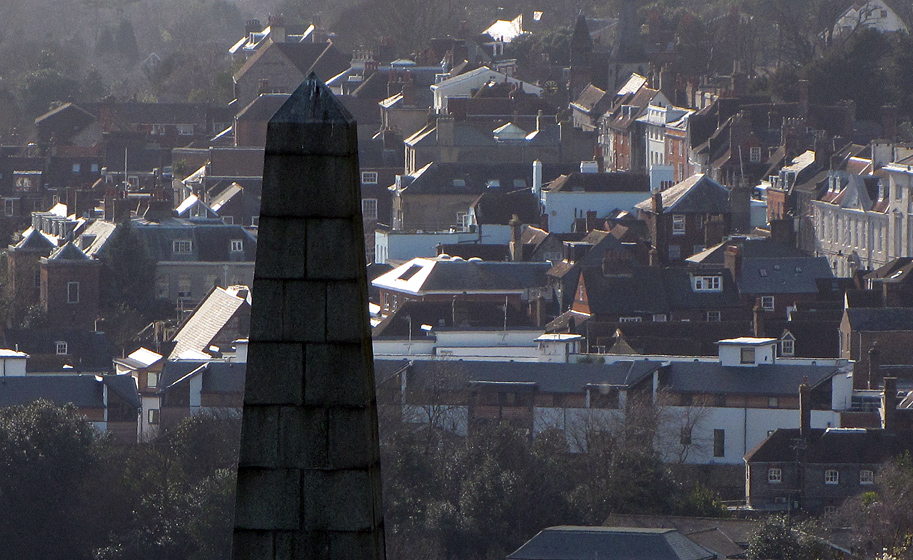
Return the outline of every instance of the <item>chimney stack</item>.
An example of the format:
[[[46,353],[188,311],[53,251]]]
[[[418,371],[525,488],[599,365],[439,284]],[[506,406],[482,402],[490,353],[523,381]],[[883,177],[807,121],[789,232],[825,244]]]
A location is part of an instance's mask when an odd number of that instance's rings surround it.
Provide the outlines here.
[[[588,233],[592,231],[597,228],[597,211],[592,210],[588,210],[586,213],[586,232]]]
[[[799,402],[800,424],[800,438],[805,438],[810,435],[811,427],[811,415],[810,388],[806,379],[799,387]]]
[[[882,394],[882,428],[888,433],[893,434],[896,428],[897,400],[897,377],[884,377],[884,390]]]
[[[511,230],[510,248],[511,260],[515,262],[524,261],[524,250],[522,239],[523,225],[517,214],[514,214],[509,223]]]
[[[879,351],[877,341],[868,349],[868,389],[875,390],[879,388],[881,384],[880,357],[880,349]]]
[[[765,319],[764,317],[765,313],[762,307],[760,298],[758,298],[753,309],[753,336],[757,338],[761,338],[765,337]]]

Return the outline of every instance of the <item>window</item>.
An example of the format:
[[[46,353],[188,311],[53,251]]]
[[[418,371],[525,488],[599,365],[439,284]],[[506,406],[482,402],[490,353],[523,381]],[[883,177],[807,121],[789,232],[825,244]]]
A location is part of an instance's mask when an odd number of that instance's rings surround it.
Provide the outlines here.
[[[80,163],[73,163],[72,166],[72,172],[75,173],[80,173],[81,169],[81,167]]]
[[[366,199],[362,199],[362,214],[364,219],[376,220],[378,215],[377,208],[377,199],[373,198],[368,198]]]
[[[768,400],[768,408],[779,408],[779,404],[778,397],[773,396],[775,397],[769,397]]]
[[[259,216],[253,216],[251,219],[251,225],[254,227],[258,227],[259,223]]]
[[[768,468],[768,482],[774,484],[778,484],[782,482],[782,470],[779,468]]]
[[[177,124],[176,127],[179,135],[185,135],[185,136],[194,134],[194,124]]]
[[[361,184],[378,184],[378,172],[361,172]]]
[[[234,239],[230,241],[230,251],[233,253],[240,252],[244,252],[244,247],[243,240],[238,240]]]
[[[618,322],[625,323],[638,323],[642,321],[642,317],[620,317]]]
[[[180,298],[190,298],[192,293],[192,280],[190,276],[184,275],[180,275],[178,278],[178,291],[177,296]]]
[[[159,409],[148,409],[148,424],[159,424]]]
[[[871,470],[860,470],[860,478],[859,483],[862,485],[867,485],[874,484],[874,472]]]
[[[788,338],[784,338],[786,339],[781,340],[781,356],[794,356],[794,340]]]
[[[762,309],[770,311],[774,310],[775,304],[774,296],[761,296],[761,305]]]
[[[15,215],[15,199],[4,199],[4,215],[9,217]]]
[[[74,304],[79,303],[79,282],[68,282],[67,287],[67,303]]]
[[[709,322],[721,322],[721,311],[707,311],[706,316],[706,320]]]
[[[761,147],[751,147],[749,155],[750,161],[752,163],[761,163]]]
[[[147,388],[156,388],[157,384],[158,374],[154,372],[148,372],[146,375],[146,384]]]
[[[824,471],[824,480],[825,484],[831,485],[835,485],[839,483],[839,471],[835,469],[829,469]]]
[[[233,225],[234,223],[233,216],[223,216],[221,219],[223,223],[224,224],[229,225]]]
[[[68,346],[66,341],[55,341],[56,353],[58,355],[67,355],[68,351]]]
[[[173,254],[190,254],[192,251],[192,240],[173,240]]]
[[[713,453],[715,457],[725,457],[725,429],[714,429]]]
[[[667,318],[666,314],[653,314],[652,319],[653,322],[666,322]]]
[[[693,287],[694,291],[701,291],[718,292],[722,290],[721,283],[721,276],[695,276],[693,279]]]
[[[669,245],[668,249],[669,259],[673,261],[678,261],[681,257],[681,249],[680,245]]]
[[[745,364],[755,364],[755,348],[741,348],[740,359],[740,363]]]
[[[169,276],[165,275],[157,276],[156,283],[156,297],[159,299],[167,299],[169,295]]]
[[[679,235],[684,234],[686,229],[685,226],[685,215],[681,214],[673,214],[672,219],[672,230],[673,234]]]
[[[99,166],[97,163],[93,163],[90,167],[90,171],[93,173],[97,173],[99,170]]]

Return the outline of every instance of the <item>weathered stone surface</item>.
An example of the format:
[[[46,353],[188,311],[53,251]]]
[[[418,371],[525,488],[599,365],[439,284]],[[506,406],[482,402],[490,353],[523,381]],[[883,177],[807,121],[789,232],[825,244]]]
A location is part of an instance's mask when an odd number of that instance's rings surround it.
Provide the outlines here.
[[[234,558],[249,560],[381,560],[384,556],[377,425],[367,301],[357,150],[356,122],[312,74],[278,111],[268,126],[257,262],[255,273],[242,443],[242,457],[239,465]]]
[[[327,294],[326,299],[328,312],[332,313],[335,309],[344,309],[358,303],[367,312],[366,287],[359,286],[356,282],[341,282],[335,281],[327,283]],[[331,342],[359,342],[370,336],[366,329],[368,322],[367,315],[363,321],[328,321],[326,327],[326,341]]]
[[[259,222],[258,231],[258,252],[256,258],[256,275],[260,278],[281,279],[286,278],[303,278],[305,267],[306,225],[300,220],[262,215]]]
[[[279,405],[296,405],[303,403],[304,385],[304,367],[305,359],[303,345],[299,343],[283,343],[261,342],[251,339],[249,346],[245,393],[245,404],[260,405],[274,404]]]
[[[330,409],[329,414],[328,462],[330,467],[336,469],[368,469],[379,460],[379,456],[373,452],[369,453],[365,451],[378,449],[376,415],[371,407],[353,408],[338,408]]]
[[[373,384],[362,376],[354,374],[372,366],[369,355],[363,345],[337,343],[339,344],[310,344],[306,345],[305,376],[305,403],[314,406],[334,405],[339,406],[365,406],[372,401],[374,394]]]
[[[278,458],[279,430],[279,417],[280,407],[273,405],[265,406],[246,406],[242,420],[243,426],[240,447],[239,465],[257,467],[280,467]]]
[[[356,228],[354,219],[314,219],[308,221],[308,242],[307,247],[308,255],[306,267],[307,278],[313,280],[356,280],[365,274],[363,262],[339,258],[343,254],[353,254],[364,251],[364,238],[360,219]]]
[[[235,527],[242,529],[265,530],[295,530],[299,529],[301,505],[300,499],[301,487],[300,471],[287,469],[242,468],[238,474],[238,485],[245,488],[245,492],[239,494],[236,504],[235,519]]]
[[[282,407],[279,417],[279,448],[281,449],[280,466],[288,468],[309,469],[322,469],[327,467],[328,447],[328,414],[326,409],[319,407]]]
[[[333,531],[370,531],[374,526],[374,505],[372,498],[366,490],[370,490],[369,472],[364,470],[313,470],[305,471],[302,484],[302,499],[305,514],[304,521],[305,525],[314,529]]]
[[[313,342],[322,342],[326,340],[326,328],[328,317],[326,300],[327,286],[325,282],[297,281],[286,281],[284,288],[283,339],[290,341]]]
[[[262,278],[255,278],[253,285],[253,294],[256,294],[256,305],[252,306],[250,332],[250,340],[265,342],[273,341],[277,342],[282,341],[284,305],[284,284],[282,280]]]

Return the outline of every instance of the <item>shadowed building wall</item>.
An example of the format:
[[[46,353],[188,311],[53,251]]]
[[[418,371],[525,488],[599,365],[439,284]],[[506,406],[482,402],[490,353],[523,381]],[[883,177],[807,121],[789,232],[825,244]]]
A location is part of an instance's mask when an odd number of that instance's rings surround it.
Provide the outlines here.
[[[234,559],[382,559],[384,555],[378,441],[372,358],[367,313],[367,292],[358,175],[356,122],[312,73],[269,121],[264,166],[263,190],[253,297],[233,552]]]

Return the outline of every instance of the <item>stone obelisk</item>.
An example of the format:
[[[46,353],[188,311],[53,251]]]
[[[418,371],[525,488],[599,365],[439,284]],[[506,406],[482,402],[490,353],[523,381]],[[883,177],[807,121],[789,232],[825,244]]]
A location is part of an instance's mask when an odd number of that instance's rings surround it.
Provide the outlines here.
[[[384,550],[376,408],[370,340],[355,121],[324,84],[312,73],[270,120],[268,125],[247,369],[233,547],[234,560],[284,559],[384,559]]]

